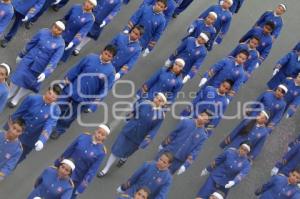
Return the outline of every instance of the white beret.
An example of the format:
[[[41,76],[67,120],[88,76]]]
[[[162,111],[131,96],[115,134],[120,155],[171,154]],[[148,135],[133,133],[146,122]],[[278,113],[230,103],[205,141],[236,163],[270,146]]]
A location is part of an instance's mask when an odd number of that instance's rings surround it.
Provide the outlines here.
[[[288,91],[288,89],[285,85],[281,84],[277,87],[280,88],[285,91],[286,94]]]
[[[245,143],[240,146],[242,146],[248,150],[249,153],[251,151],[251,147],[247,144]]]
[[[158,94],[157,92],[157,96],[160,96],[163,100],[166,104],[167,103],[167,99],[163,93],[159,92]]]
[[[231,5],[233,4],[233,0],[228,0]]]
[[[214,196],[218,199],[224,199],[222,195],[220,193],[216,192],[215,192],[211,195]]]
[[[206,35],[208,34],[206,34],[202,32],[202,34],[201,32],[199,36],[205,40],[207,43],[209,39],[210,38]]]
[[[268,119],[269,119],[269,116],[266,111],[262,110],[264,111],[261,111],[262,114]]]
[[[4,67],[6,69],[8,76],[10,74],[11,70],[9,65],[5,63],[1,63],[0,65]]]
[[[65,24],[61,21],[56,21],[55,24],[56,25],[61,29],[64,31],[65,29]]]
[[[103,124],[101,124],[97,127],[104,129],[106,131],[107,135],[109,135],[111,131],[110,130],[110,129],[107,125]]]
[[[217,13],[213,12],[209,12],[209,15],[215,16],[213,17],[217,19],[218,17]]]
[[[97,6],[97,1],[95,0],[89,0],[89,2],[95,6]]]
[[[287,8],[286,5],[282,3],[278,5],[281,6],[286,12]]]
[[[181,65],[183,68],[185,65],[185,61],[183,59],[179,58],[178,57],[175,61],[175,63],[177,63]]]
[[[64,159],[61,163],[61,164],[65,164],[69,166],[72,170],[73,172],[75,169],[75,165],[72,161],[68,159]]]

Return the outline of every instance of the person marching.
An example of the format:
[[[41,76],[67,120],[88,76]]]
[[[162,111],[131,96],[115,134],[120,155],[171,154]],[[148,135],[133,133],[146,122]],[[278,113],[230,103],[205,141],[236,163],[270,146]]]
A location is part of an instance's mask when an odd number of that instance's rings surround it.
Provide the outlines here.
[[[58,167],[51,166],[44,170],[40,176],[37,179],[34,185],[34,189],[33,190],[27,198],[28,199],[71,199],[74,186],[71,176],[75,169],[75,165],[72,160],[67,159],[63,159],[60,163]]]
[[[230,10],[232,14],[237,14],[244,3],[244,0],[233,0],[233,3],[229,10]],[[223,0],[219,0],[220,4]]]
[[[0,114],[3,111],[7,102],[9,94],[9,89],[8,80],[11,70],[10,66],[9,65],[5,63],[1,63],[0,66]]]
[[[64,41],[62,37],[62,33],[65,29],[65,25],[60,21],[57,21],[52,25],[51,30],[46,28],[41,30],[36,34],[33,37],[27,44],[23,50],[19,54],[17,58],[17,68],[15,72],[11,75],[11,89],[10,93],[9,98],[13,97],[12,98],[9,103],[8,106],[12,108],[16,106],[19,102],[21,98],[28,94],[32,91],[36,93],[40,91],[41,83],[48,77],[49,77],[56,68],[58,63],[62,56],[64,51],[65,45]]]
[[[100,165],[105,157],[107,152],[105,147],[103,143],[109,134],[111,129],[105,124],[100,124],[93,134],[86,133],[82,133],[73,141],[56,161],[54,165],[58,166],[61,160],[66,159],[72,159],[75,165],[75,169],[72,173],[71,177],[74,183],[74,188],[73,192],[72,199],[76,198],[80,194],[82,194],[87,187],[89,183],[91,183],[93,179],[96,175]]]
[[[149,189],[147,187],[143,187],[138,190],[137,191],[132,198],[130,195],[126,194],[122,194],[118,197],[116,198],[119,199],[149,199],[151,193]]]
[[[288,90],[288,91],[284,97],[284,100],[287,102],[285,114],[286,112],[286,118],[288,118],[292,117],[297,110],[297,109],[300,104],[300,73],[297,74],[299,75],[295,78],[294,79],[289,77],[284,81],[284,84],[287,86]]]
[[[1,15],[0,20],[0,36],[2,36],[5,30],[8,26],[14,15],[14,9],[11,0],[2,0],[0,3],[0,11]]]
[[[127,122],[124,126],[113,144],[111,149],[111,153],[105,166],[98,174],[98,177],[102,177],[106,175],[116,160],[120,157],[117,167],[120,167],[124,165],[129,157],[139,149],[145,149],[150,143],[154,138],[158,131],[164,119],[165,111],[163,108],[167,101],[167,99],[164,94],[158,93],[153,100],[144,100],[140,102],[135,104],[134,109],[129,118]]]

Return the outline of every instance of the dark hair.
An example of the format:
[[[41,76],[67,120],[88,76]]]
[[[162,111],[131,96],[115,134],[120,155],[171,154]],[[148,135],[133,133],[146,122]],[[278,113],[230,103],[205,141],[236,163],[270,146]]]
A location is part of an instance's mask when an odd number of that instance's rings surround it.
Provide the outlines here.
[[[137,192],[141,190],[142,190],[147,193],[147,197],[148,199],[151,193],[151,190],[147,187],[142,187],[138,189]]]
[[[58,85],[60,84],[55,84],[51,85],[48,89],[49,91],[52,90],[55,94],[60,95],[62,92],[62,88]]]
[[[111,44],[107,44],[109,45],[105,46],[104,51],[109,51],[114,57],[117,53],[117,49],[116,46],[115,46]]]
[[[15,121],[14,119],[12,123],[14,124],[18,124],[24,131],[25,127],[25,120],[24,120],[21,118],[16,118]]]
[[[137,29],[140,33],[141,37],[143,35],[145,30],[144,31],[144,26],[139,24],[137,25],[135,25],[130,31],[131,33],[133,29]]]
[[[253,128],[255,125],[257,121],[255,120],[257,119],[251,119],[253,120],[249,120],[247,124],[242,128],[240,130],[238,133],[240,135],[245,136],[250,133]]]
[[[156,2],[160,2],[164,4],[166,8],[168,5],[167,0],[156,0]]]
[[[272,30],[273,31],[274,30],[276,26],[272,21],[267,21],[269,22],[266,22],[264,26],[269,26]]]
[[[242,50],[236,55],[243,54],[248,57],[247,58],[249,57],[249,51],[245,50]]]
[[[250,40],[254,39],[258,41],[260,44],[261,40],[258,36],[254,35],[255,36],[252,36]]]
[[[164,155],[169,159],[169,163],[172,163],[174,159],[174,155],[173,157],[172,153],[168,152],[164,152],[163,155],[162,153],[160,157]]]
[[[300,166],[299,165],[293,170],[291,171],[294,172],[298,172],[296,173],[300,174]]]
[[[172,61],[172,64],[168,67],[166,71],[171,71],[173,69],[176,58],[173,63]],[[181,76],[182,76],[183,70],[183,68],[178,75],[177,73],[176,76],[176,77]]]
[[[225,83],[226,82],[227,83],[232,87],[234,83],[235,82],[230,79],[226,79],[221,83]]]

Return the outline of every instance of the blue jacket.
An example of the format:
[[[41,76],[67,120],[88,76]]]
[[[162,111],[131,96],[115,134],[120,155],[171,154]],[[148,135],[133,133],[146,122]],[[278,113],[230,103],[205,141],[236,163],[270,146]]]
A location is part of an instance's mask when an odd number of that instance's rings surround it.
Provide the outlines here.
[[[296,84],[293,78],[289,78],[289,76],[284,82],[284,83],[287,87],[288,88],[288,92],[285,94],[284,99],[285,100],[287,104],[286,107],[286,111],[289,116],[291,116],[295,113],[297,109],[300,104],[300,85],[296,85]]]
[[[29,19],[33,17],[40,11],[43,6],[45,2],[45,0],[12,0],[12,4],[15,10],[25,16],[28,16]]]
[[[206,57],[207,53],[207,49],[206,49],[205,45],[200,45],[197,43],[197,39],[193,37],[188,37],[187,39],[183,40],[179,47],[176,49],[175,53],[170,56],[169,59],[174,62],[176,58],[180,58],[184,60],[185,61],[185,65],[183,69],[183,75],[189,75],[192,79],[197,73]]]
[[[9,24],[13,17],[14,13],[14,9],[11,3],[3,3],[1,0],[0,5],[0,34],[1,36],[3,32],[4,32],[6,28]]]
[[[235,91],[237,94],[237,92],[242,84],[245,76],[245,72],[243,68],[243,65],[237,65],[235,61],[235,58],[229,57],[221,60],[212,66],[209,70],[209,72],[207,72],[202,76],[208,79],[208,82],[205,84],[211,86],[218,88],[223,81],[227,79],[231,79],[234,83],[231,90]],[[210,72],[212,75],[211,77],[209,74]]]
[[[142,49],[141,45],[139,41],[130,41],[129,34],[119,33],[116,37],[115,36],[111,42],[111,44],[112,44],[117,47],[117,53],[113,59],[112,62],[113,66],[114,65],[116,72],[119,72],[122,76],[128,73],[133,67],[137,61],[141,53]]]
[[[125,29],[129,30],[135,25],[142,25],[144,28],[144,33],[140,40],[142,48],[145,49],[145,48],[149,48],[149,50],[152,50],[154,46],[159,39],[165,29],[166,20],[164,14],[162,13],[155,13],[152,5],[148,6],[143,6],[138,9],[132,16],[130,19],[129,23],[130,27],[127,26]]]
[[[22,118],[25,122],[26,127],[23,133],[20,137],[21,143],[30,147],[34,147],[34,144],[39,140],[45,144],[52,132],[52,130],[56,125],[57,120],[61,112],[59,107],[56,103],[48,104],[45,103],[42,95],[28,95],[24,100],[15,112],[11,115],[11,119],[14,120],[18,118]]]
[[[276,39],[280,34],[281,30],[283,26],[283,20],[281,16],[276,16],[274,12],[275,11],[266,11],[257,21],[255,24],[255,26],[260,26],[262,28],[266,23],[270,21],[274,23],[275,24],[275,28],[272,33],[272,34]]]
[[[44,199],[71,199],[72,194],[74,186],[72,181],[70,178],[64,179],[59,179],[58,176],[58,171],[56,167],[48,167],[48,168],[43,171],[43,172],[37,179],[34,186],[34,189],[30,194],[27,199],[32,199],[36,197],[40,197]]]
[[[184,165],[186,168],[190,166],[194,160],[196,160],[197,157],[202,148],[203,145],[208,138],[208,133],[205,128],[198,128],[195,119],[184,119],[180,121],[175,130],[171,132],[162,144],[162,147],[163,145],[165,151],[168,151],[172,153],[176,159],[181,161],[184,162]]]
[[[300,190],[298,186],[296,185],[292,185],[288,183],[288,179],[286,176],[278,175],[274,175],[276,176],[272,176],[272,177],[269,182],[268,182],[262,186],[261,191],[262,193],[259,199],[296,199],[300,198]]]
[[[215,183],[224,187],[229,181],[234,181],[235,183],[236,184],[240,182],[246,176],[247,176],[250,171],[251,167],[250,162],[247,157],[243,157],[238,155],[238,150],[233,148],[229,148],[219,155],[212,164],[206,168],[209,172]]]
[[[95,18],[92,12],[88,13],[83,10],[83,5],[81,4],[74,4],[68,12],[64,17],[64,19],[66,22],[66,28],[64,32],[63,33],[63,37],[66,43],[74,42],[74,45],[78,45],[81,41],[88,33],[94,24]]]
[[[23,149],[19,140],[19,139],[12,141],[10,141],[6,140],[5,135],[6,133],[2,131],[0,131],[0,176],[2,176],[6,177],[14,170],[21,155],[23,151]]]
[[[172,182],[172,177],[169,170],[159,170],[156,165],[156,162],[152,161],[153,162],[146,162],[131,176],[127,182],[131,186],[125,191],[130,194],[128,195],[133,195],[138,189],[142,187],[146,187],[150,189],[151,193],[149,199],[167,199],[167,195]]]
[[[262,63],[268,56],[272,48],[273,43],[271,35],[267,34],[264,33],[262,28],[260,27],[254,27],[245,34],[240,40],[240,42],[245,42],[250,39],[254,36],[257,36],[260,40],[260,44],[257,48],[257,50],[260,54],[260,63]]]
[[[6,105],[8,99],[9,93],[9,88],[6,82],[2,83],[0,83],[0,112],[1,114]]]
[[[281,173],[287,176],[288,176],[290,172],[291,172],[299,166],[300,166],[300,142],[293,147],[292,146],[291,150],[284,154],[284,155],[281,161],[279,161],[274,165],[279,169],[279,173]]]
[[[99,168],[101,163],[105,157],[107,152],[105,146],[102,144],[94,144],[93,141],[92,135],[85,133],[81,133],[67,148],[60,157],[54,164],[58,166],[60,162],[64,159],[72,159],[75,164],[75,170],[72,174],[72,180],[79,186],[75,187],[78,192],[81,193],[86,189],[86,184],[91,182],[95,176]]]
[[[300,51],[300,43],[299,41],[293,49],[295,51]]]
[[[104,98],[108,93],[108,91],[112,88],[114,81],[115,71],[113,66],[111,62],[105,63],[102,62],[99,55],[94,54],[90,54],[80,60],[75,66],[68,71],[65,77],[71,82],[72,86],[65,87],[65,93],[69,93],[71,88],[71,98],[77,102],[100,100]]]

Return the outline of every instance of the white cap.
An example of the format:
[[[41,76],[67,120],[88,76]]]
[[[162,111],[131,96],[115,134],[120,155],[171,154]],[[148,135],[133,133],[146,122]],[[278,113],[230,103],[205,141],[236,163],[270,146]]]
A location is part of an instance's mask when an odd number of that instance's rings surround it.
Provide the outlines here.
[[[65,24],[61,21],[56,21],[55,24],[56,25],[61,29],[64,31],[65,29]]]
[[[218,199],[224,199],[224,198],[220,193],[216,192],[215,192],[211,195],[214,196]]]
[[[286,94],[288,91],[288,89],[285,85],[281,84],[277,87],[280,88],[285,91]]]
[[[68,159],[64,159],[61,163],[61,164],[65,164],[69,166],[70,168],[71,166],[71,170],[74,171],[75,169],[75,165],[72,161]]]
[[[95,0],[89,0],[89,2],[95,6],[97,6],[97,1]]]
[[[208,34],[206,34],[202,32],[202,34],[201,32],[199,36],[205,40],[207,43],[209,41],[209,37],[206,35]]]
[[[178,58],[174,61],[179,64],[183,67],[185,66],[185,61],[183,59],[179,58]]]
[[[277,6],[281,6],[286,12],[287,8],[286,5],[282,3]]]
[[[9,75],[11,71],[10,66],[9,65],[5,63],[1,63],[0,65],[4,67],[6,69],[7,73],[7,75]]]
[[[215,16],[214,17],[216,20],[218,17],[217,13],[213,12],[209,12],[209,15]]]
[[[166,104],[167,103],[167,99],[163,93],[159,92],[158,94],[157,92],[157,96],[160,96],[163,100]]]
[[[264,111],[261,111],[262,114],[268,119],[269,119],[269,116],[266,111],[262,110]]]
[[[243,147],[247,149],[249,153],[251,151],[251,147],[247,144],[245,143],[241,145]]]
[[[107,135],[109,135],[111,131],[110,130],[110,129],[107,125],[103,124],[101,124],[97,127],[104,129],[106,131]]]
[[[232,6],[233,3],[233,0],[228,0]]]

